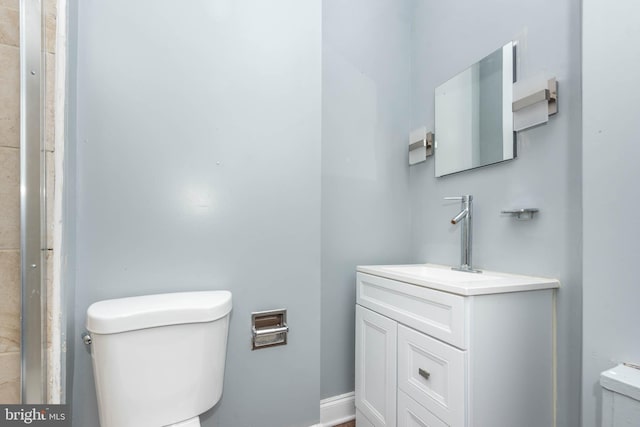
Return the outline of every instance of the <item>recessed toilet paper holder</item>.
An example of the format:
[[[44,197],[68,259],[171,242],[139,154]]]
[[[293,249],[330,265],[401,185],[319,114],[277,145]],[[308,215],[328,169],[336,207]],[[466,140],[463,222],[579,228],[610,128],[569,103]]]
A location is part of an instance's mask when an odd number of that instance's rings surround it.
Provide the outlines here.
[[[252,350],[281,345],[286,345],[288,336],[289,328],[287,324],[287,309],[272,310],[256,312],[252,312]]]

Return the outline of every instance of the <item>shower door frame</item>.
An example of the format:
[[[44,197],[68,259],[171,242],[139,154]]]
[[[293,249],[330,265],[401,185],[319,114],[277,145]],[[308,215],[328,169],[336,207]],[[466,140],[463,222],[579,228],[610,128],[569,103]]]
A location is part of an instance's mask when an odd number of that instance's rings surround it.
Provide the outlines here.
[[[21,316],[21,398],[22,404],[39,404],[46,403],[46,319],[45,312],[46,306],[45,263],[46,257],[45,172],[45,158],[43,132],[44,78],[44,69],[42,0],[20,0],[20,201],[20,236],[22,301]]]

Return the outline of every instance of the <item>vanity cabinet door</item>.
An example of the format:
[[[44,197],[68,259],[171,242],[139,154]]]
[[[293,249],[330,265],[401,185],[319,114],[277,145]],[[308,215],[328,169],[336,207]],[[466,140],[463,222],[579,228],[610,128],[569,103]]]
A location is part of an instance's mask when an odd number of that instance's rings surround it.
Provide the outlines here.
[[[387,317],[380,315],[356,304],[356,361],[355,384],[356,407],[369,421],[375,427],[396,427],[396,392],[397,382],[396,371],[397,323]]]
[[[356,410],[356,423],[357,427],[374,427],[374,426],[357,408]]]

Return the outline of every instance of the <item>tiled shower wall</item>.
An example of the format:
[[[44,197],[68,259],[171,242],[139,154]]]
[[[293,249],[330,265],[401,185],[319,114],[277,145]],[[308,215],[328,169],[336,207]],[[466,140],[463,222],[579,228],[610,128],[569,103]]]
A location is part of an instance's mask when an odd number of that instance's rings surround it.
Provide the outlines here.
[[[19,193],[20,171],[20,125],[19,121],[20,97],[19,19],[18,0],[0,0],[0,7],[0,403],[19,403],[20,395],[20,248],[20,212]]]
[[[0,403],[19,403],[20,397],[20,202],[19,198],[20,168],[20,71],[19,32],[19,0],[0,0]],[[52,223],[50,214],[53,203],[53,170],[54,112],[53,103],[56,13],[56,0],[47,0],[42,3],[45,11],[46,88],[45,103],[45,140],[47,172],[47,210],[48,224]],[[47,240],[47,260],[51,259],[51,239]]]

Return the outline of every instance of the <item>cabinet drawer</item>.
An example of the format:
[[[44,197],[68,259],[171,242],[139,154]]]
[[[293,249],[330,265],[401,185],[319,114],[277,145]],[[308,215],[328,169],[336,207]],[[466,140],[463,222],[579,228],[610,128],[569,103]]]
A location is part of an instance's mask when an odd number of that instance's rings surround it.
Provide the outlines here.
[[[447,424],[453,427],[464,427],[466,418],[466,402],[465,383],[467,365],[465,352],[402,325],[398,325],[398,385],[400,389]]]
[[[448,427],[446,424],[403,392],[399,390],[398,393],[398,427]],[[361,427],[359,423],[357,427]]]
[[[413,328],[463,349],[467,348],[467,333],[465,325],[465,298],[461,296],[439,291],[358,272],[357,277],[357,303],[374,311],[396,320]]]

